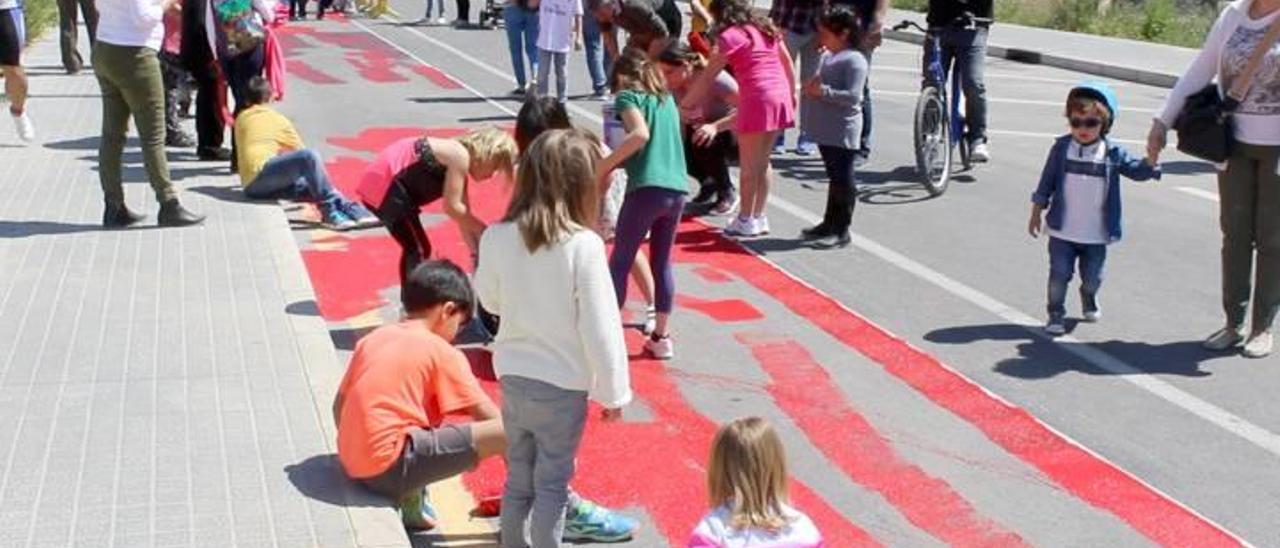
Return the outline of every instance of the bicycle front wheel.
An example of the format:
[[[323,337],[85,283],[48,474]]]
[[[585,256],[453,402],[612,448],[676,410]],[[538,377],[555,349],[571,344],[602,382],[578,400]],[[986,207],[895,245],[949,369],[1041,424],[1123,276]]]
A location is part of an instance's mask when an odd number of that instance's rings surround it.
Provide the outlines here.
[[[946,103],[937,88],[931,86],[923,89],[917,102],[915,114],[914,136],[915,154],[918,174],[927,191],[934,196],[942,195],[947,188],[952,170],[950,126]]]

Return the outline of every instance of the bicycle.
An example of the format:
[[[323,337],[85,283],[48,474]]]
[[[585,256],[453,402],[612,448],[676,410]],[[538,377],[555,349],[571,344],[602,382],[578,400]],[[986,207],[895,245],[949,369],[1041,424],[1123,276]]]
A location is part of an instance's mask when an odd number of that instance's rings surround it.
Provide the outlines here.
[[[946,191],[953,172],[953,151],[958,150],[962,167],[966,171],[972,168],[970,142],[966,135],[966,123],[961,107],[961,75],[955,69],[956,59],[952,59],[948,66],[943,66],[941,40],[937,35],[938,29],[925,28],[913,21],[905,20],[892,27],[897,32],[913,27],[926,35],[924,47],[931,48],[931,61],[924,71],[925,80],[916,104],[913,133],[917,171],[929,195],[938,196]],[[992,20],[965,15],[959,18],[951,27],[970,29],[981,25],[990,24]],[[946,83],[950,75],[951,92],[949,96]]]

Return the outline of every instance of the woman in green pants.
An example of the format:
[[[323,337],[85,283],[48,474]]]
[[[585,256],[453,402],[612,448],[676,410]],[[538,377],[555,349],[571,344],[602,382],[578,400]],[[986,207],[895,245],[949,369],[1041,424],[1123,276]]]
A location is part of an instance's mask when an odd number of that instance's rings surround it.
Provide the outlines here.
[[[1223,238],[1221,255],[1223,304],[1227,324],[1204,341],[1205,348],[1215,351],[1227,351],[1243,344],[1243,356],[1257,359],[1271,354],[1273,347],[1272,327],[1280,308],[1280,47],[1272,45],[1262,57],[1260,66],[1237,110],[1232,115],[1234,142],[1229,160],[1218,176],[1221,227]],[[1242,77],[1249,59],[1273,25],[1280,24],[1280,0],[1238,0],[1226,6],[1207,38],[1200,53],[1177,82],[1163,108],[1155,118],[1148,136],[1148,156],[1155,160],[1166,145],[1167,130],[1173,126],[1188,97],[1217,79],[1222,93]],[[1246,313],[1252,304],[1251,328],[1246,337]]]
[[[164,88],[157,53],[163,38],[163,17],[166,12],[180,10],[180,0],[99,0],[100,16],[97,41],[92,52],[92,62],[103,96],[102,131],[99,152],[99,174],[105,200],[103,223],[105,227],[124,227],[139,222],[143,217],[130,211],[126,205],[122,182],[122,159],[129,118],[133,117],[142,145],[144,162],[152,188],[160,205],[158,223],[163,226],[184,226],[200,223],[204,217],[184,209],[179,203],[176,190],[172,184],[165,151]]]

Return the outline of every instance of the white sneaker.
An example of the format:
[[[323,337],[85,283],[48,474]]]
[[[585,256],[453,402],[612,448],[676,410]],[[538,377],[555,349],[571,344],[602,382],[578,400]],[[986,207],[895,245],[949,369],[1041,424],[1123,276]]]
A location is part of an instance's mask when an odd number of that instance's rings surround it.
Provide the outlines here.
[[[1051,318],[1047,323],[1044,329],[1046,333],[1052,336],[1060,336],[1066,333],[1065,325],[1062,319],[1058,318]]]
[[[647,338],[643,348],[654,357],[653,358],[661,360],[668,360],[674,358],[674,351],[673,344],[669,335],[655,340],[651,337]]]
[[[21,114],[13,114],[13,119],[18,137],[23,141],[29,143],[34,141],[36,137],[35,128],[30,118],[25,111]]]
[[[1243,350],[1242,355],[1248,358],[1261,358],[1270,355],[1273,349],[1273,335],[1269,332],[1264,332],[1252,336],[1246,343]]]
[[[434,20],[437,25],[447,25],[448,21],[445,17],[438,17],[438,18]]]
[[[973,162],[982,163],[990,162],[991,156],[989,145],[985,142],[974,142],[971,147],[970,157]]]
[[[1095,323],[1101,320],[1102,313],[1100,309],[1096,310],[1086,311],[1083,314],[1083,321],[1089,323]]]
[[[641,331],[646,335],[652,334],[656,329],[657,313],[655,307],[649,306],[646,311],[646,318]]]
[[[768,218],[762,215],[753,219],[755,226],[755,235],[765,235],[770,233],[771,231]]]
[[[738,216],[736,216],[729,222],[723,230],[724,234],[732,236],[749,236],[751,220]]]

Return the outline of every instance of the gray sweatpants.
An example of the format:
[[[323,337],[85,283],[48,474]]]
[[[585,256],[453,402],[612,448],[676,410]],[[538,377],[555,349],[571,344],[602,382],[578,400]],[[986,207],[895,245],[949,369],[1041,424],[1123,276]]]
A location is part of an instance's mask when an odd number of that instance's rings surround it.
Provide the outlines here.
[[[1233,144],[1233,151],[1226,170],[1219,174],[1220,222],[1223,237],[1222,254],[1222,279],[1223,305],[1227,321],[1231,326],[1244,326],[1246,313],[1252,299],[1252,331],[1257,332],[1270,330],[1280,307],[1280,174],[1280,147],[1254,145],[1238,142]]]
[[[563,533],[566,507],[569,497],[569,482],[574,474],[576,454],[581,441],[587,413],[587,392],[562,389],[547,383],[523,377],[508,375],[500,379],[503,400],[502,417],[507,439],[507,479],[501,505],[500,536],[502,548],[559,548]],[[525,542],[525,521],[529,521],[530,541]]]

